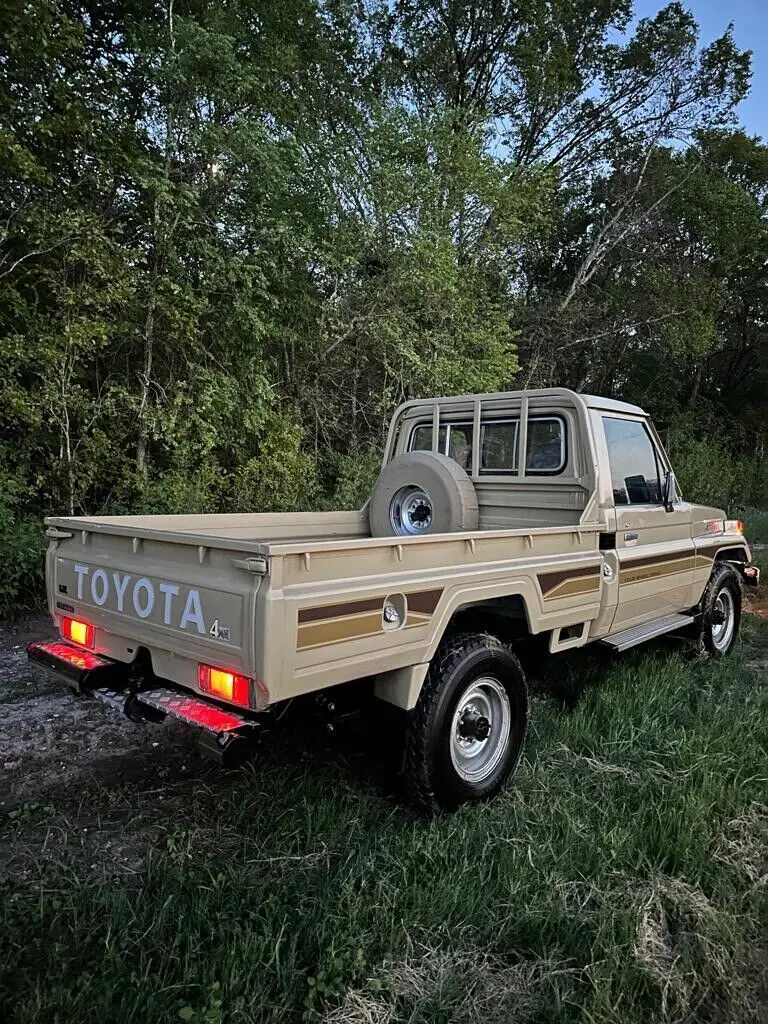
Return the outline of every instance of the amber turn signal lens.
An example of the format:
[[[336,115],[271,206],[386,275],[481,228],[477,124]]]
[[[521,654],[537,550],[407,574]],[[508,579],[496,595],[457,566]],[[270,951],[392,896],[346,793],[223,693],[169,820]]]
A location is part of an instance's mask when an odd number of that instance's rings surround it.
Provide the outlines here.
[[[240,674],[213,666],[201,664],[198,667],[198,682],[201,689],[217,698],[246,707],[250,706],[250,679]]]
[[[61,625],[61,633],[64,638],[83,647],[92,648],[94,645],[95,631],[93,625],[87,623],[82,621],[69,618],[63,618]]]

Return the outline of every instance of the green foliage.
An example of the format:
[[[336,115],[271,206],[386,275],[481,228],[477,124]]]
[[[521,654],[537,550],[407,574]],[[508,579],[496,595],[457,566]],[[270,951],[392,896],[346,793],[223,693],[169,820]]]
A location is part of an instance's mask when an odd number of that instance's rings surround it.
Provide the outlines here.
[[[337,482],[336,487],[330,502],[334,508],[351,509],[362,507],[370,494],[381,467],[382,453],[378,446],[372,446],[364,449],[347,453],[341,453],[333,465],[333,474]]]
[[[41,600],[44,593],[44,567],[43,556],[46,542],[38,519],[23,511],[25,486],[22,480],[13,477],[0,470],[0,619],[13,616],[20,610],[35,607]]]
[[[666,437],[666,446],[680,483],[681,489],[686,499],[730,510],[761,498],[766,494],[766,465],[758,455],[734,455],[734,438],[720,433],[716,418],[704,420],[689,415],[676,418]]]
[[[766,296],[768,148],[734,128],[734,109],[749,85],[749,56],[736,48],[731,30],[702,49],[693,15],[674,2],[631,29],[630,0],[495,5],[376,0],[356,4],[309,0],[82,8],[51,0],[7,5],[0,77],[0,433],[14,496],[6,497],[6,608],[15,591],[38,589],[39,573],[30,571],[32,525],[49,512],[212,511],[359,506],[367,495],[392,408],[410,396],[556,384],[635,400],[649,409],[670,436],[687,490],[733,504],[766,503]],[[700,474],[711,457],[718,482]]]
[[[768,512],[764,509],[745,507],[738,507],[733,511],[736,511],[745,523],[745,534],[750,543],[758,544],[762,547],[768,546]]]

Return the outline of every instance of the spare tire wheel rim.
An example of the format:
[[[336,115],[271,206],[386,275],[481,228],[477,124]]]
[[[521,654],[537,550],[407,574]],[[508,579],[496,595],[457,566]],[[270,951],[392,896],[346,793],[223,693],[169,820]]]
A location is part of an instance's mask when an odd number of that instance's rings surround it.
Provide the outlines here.
[[[392,498],[390,505],[390,518],[393,530],[399,535],[421,535],[429,531],[433,521],[433,506],[429,495],[422,489],[412,484],[399,489]]]
[[[729,589],[725,587],[718,592],[713,605],[711,630],[712,642],[715,648],[721,651],[727,649],[733,635],[735,624],[735,611],[733,598]]]
[[[474,680],[459,698],[452,720],[449,740],[451,761],[455,770],[463,781],[476,784],[484,782],[493,775],[503,758],[508,745],[512,723],[512,711],[509,696],[504,686],[496,678],[483,676]]]

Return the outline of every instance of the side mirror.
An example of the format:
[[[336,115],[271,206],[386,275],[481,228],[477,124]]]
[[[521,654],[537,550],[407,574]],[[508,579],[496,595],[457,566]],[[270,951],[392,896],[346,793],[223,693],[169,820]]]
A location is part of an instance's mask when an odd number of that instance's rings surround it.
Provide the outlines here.
[[[666,512],[671,512],[675,509],[673,503],[675,499],[677,489],[674,474],[672,470],[668,470],[664,476],[662,491],[662,501]]]

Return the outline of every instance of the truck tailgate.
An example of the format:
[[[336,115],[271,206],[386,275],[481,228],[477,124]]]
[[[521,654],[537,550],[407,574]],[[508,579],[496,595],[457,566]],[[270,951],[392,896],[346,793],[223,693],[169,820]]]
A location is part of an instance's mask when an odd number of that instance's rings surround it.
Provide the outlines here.
[[[141,647],[149,651],[156,674],[188,686],[197,685],[197,664],[204,663],[235,669],[255,679],[258,673],[254,637],[257,595],[263,576],[248,569],[264,563],[248,558],[249,552],[234,551],[231,541],[220,546],[214,537],[208,545],[179,536],[174,542],[151,537],[83,528],[82,520],[50,527],[47,574],[50,607],[56,620],[69,615],[95,625],[95,651],[124,662],[133,661]]]

